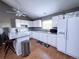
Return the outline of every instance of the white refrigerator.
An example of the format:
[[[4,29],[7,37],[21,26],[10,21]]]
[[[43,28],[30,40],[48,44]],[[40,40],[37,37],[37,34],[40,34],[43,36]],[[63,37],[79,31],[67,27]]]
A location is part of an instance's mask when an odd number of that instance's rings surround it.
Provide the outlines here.
[[[62,52],[74,57],[78,59],[79,59],[79,45],[78,47],[79,43],[79,17],[74,17],[67,19],[59,20],[58,27],[57,40],[57,49]]]

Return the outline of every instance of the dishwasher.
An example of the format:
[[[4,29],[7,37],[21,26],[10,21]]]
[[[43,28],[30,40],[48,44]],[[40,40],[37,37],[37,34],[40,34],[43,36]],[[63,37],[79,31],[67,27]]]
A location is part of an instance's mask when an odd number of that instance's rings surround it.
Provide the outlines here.
[[[21,52],[22,52],[21,56],[24,57],[28,56],[30,53],[30,44],[29,40],[24,40],[26,41],[22,41],[21,44]]]

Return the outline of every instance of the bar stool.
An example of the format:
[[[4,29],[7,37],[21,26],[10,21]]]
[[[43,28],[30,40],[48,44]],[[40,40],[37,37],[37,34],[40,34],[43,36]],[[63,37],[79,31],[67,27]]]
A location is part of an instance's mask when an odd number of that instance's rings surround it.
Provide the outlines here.
[[[13,43],[15,39],[9,40],[8,34],[7,36],[4,32],[2,35],[4,40],[5,48],[4,46],[4,51],[5,53],[4,58],[6,58],[7,53],[8,55],[9,50],[11,50],[14,54],[15,52],[15,50],[13,46]]]
[[[5,53],[5,57],[4,55],[5,58],[8,53],[10,49],[13,53],[16,53],[14,47],[13,48],[13,43],[15,39],[11,39],[13,40],[6,40],[5,45],[5,50],[4,48]]]
[[[2,42],[3,44],[2,36],[1,34],[0,37],[0,53],[3,47],[3,45]]]
[[[0,52],[2,50],[3,46],[3,41],[4,41],[2,37],[3,29],[4,28],[0,28]]]

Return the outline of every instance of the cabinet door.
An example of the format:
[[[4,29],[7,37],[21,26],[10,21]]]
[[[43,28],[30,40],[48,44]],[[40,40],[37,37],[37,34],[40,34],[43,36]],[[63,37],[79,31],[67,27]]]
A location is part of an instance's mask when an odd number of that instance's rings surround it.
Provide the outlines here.
[[[74,17],[76,18],[67,19],[69,20],[68,23],[68,33],[67,46],[67,53],[72,56],[77,57],[79,59],[79,45],[78,47],[79,43],[79,16],[78,18]]]
[[[31,34],[31,38],[33,38],[34,34],[32,30]]]
[[[31,30],[30,32],[29,30],[30,38],[32,38],[33,34]]]
[[[40,41],[41,39],[41,37],[40,32],[35,32],[36,39]]]
[[[32,21],[32,27],[41,27],[41,20],[34,20],[36,21]]]
[[[36,33],[34,32],[32,32],[32,38],[36,39]]]
[[[39,32],[34,32],[34,38],[38,40],[40,39],[39,36],[40,35]]]
[[[52,46],[56,47],[56,39],[57,41],[56,37],[57,35],[52,34],[48,34],[47,38],[48,37],[47,41],[48,39],[48,44]]]
[[[41,33],[37,33],[39,34],[39,40],[43,42],[44,38],[43,37],[43,33],[39,32]]]
[[[60,51],[65,53],[66,51],[66,43],[65,36],[63,35],[58,35],[57,42],[57,49]]]
[[[31,33],[32,38],[36,39],[40,41],[42,41],[42,36],[40,32],[33,32],[32,30],[32,35]]]
[[[41,33],[41,41],[45,43],[47,43],[47,34],[45,33]]]
[[[44,42],[47,43],[48,43],[48,41],[47,34],[45,33],[43,34],[44,38]]]

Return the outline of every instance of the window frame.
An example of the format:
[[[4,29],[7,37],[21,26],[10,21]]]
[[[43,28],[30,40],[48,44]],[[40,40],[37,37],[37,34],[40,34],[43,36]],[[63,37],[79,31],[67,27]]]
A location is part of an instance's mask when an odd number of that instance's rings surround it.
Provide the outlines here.
[[[41,20],[41,25],[43,30],[51,30],[49,29],[44,29],[43,26],[43,21],[46,21],[51,20],[52,21],[52,19],[47,19],[45,20]],[[52,23],[53,23],[54,22],[52,22]],[[51,28],[52,30],[52,27]]]

